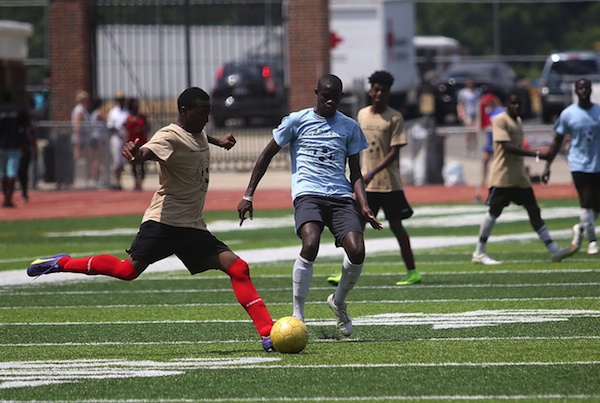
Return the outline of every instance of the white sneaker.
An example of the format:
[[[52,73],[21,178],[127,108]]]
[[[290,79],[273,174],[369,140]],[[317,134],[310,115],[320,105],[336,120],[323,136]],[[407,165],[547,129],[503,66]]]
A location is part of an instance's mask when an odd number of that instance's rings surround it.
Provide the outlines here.
[[[590,255],[597,255],[599,252],[599,247],[597,241],[591,241],[589,245],[587,250],[587,254]]]
[[[577,248],[566,247],[565,248],[561,248],[555,251],[550,253],[551,257],[552,262],[559,262],[568,257],[571,256],[577,252]]]
[[[489,265],[497,265],[502,263],[488,256],[487,254],[483,253],[479,254],[475,253],[473,253],[472,258],[472,263],[478,264]]]
[[[572,228],[573,234],[573,238],[571,244],[571,248],[578,249],[580,249],[582,241],[583,235],[583,231],[580,226],[579,224],[575,224]]]
[[[337,318],[337,327],[343,335],[347,337],[352,334],[352,323],[350,318],[347,312],[347,308],[346,304],[336,304],[334,300],[334,294],[330,294],[327,299],[327,302],[330,308],[333,312]]]

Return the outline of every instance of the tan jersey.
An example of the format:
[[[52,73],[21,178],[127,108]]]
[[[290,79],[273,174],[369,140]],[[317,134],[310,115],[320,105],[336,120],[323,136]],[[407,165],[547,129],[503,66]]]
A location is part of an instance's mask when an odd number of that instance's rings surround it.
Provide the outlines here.
[[[401,113],[389,107],[388,106],[382,114],[372,112],[369,105],[358,112],[357,120],[362,129],[365,134],[368,144],[368,148],[362,151],[361,156],[362,171],[364,175],[373,170],[379,163],[390,151],[392,146],[403,146],[407,144],[406,134],[404,124],[404,120]],[[403,189],[403,186],[400,173],[399,158],[397,158],[384,169],[376,174],[366,188],[367,192],[389,192]]]
[[[210,160],[209,145],[205,132],[193,135],[176,124],[172,124],[157,131],[147,143],[142,146],[149,149],[160,159],[158,163],[159,181],[159,189],[155,192],[150,205],[144,214],[142,222],[151,220],[173,226],[201,229],[206,229],[206,224],[203,217],[203,209],[209,182],[209,166]]]
[[[493,159],[490,170],[491,174],[489,187],[513,187],[526,188],[531,187],[530,178],[526,171],[524,163],[524,156],[506,152],[501,143],[504,142],[511,142],[520,148],[524,148],[524,135],[521,117],[513,120],[506,111],[495,117],[492,122],[493,138]]]

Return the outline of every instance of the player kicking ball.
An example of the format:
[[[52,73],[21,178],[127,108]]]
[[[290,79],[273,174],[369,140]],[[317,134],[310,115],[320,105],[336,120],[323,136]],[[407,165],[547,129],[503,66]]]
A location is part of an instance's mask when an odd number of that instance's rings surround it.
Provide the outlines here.
[[[150,264],[175,254],[192,274],[201,273],[210,269],[220,269],[229,276],[235,296],[251,318],[262,340],[262,348],[268,352],[275,351],[269,336],[273,322],[264,302],[257,292],[251,280],[248,264],[231,251],[228,247],[209,232],[202,214],[209,181],[210,143],[229,150],[236,144],[235,139],[230,133],[219,139],[207,135],[204,130],[211,110],[209,95],[201,88],[191,87],[182,92],[178,99],[179,123],[169,125],[157,131],[148,142],[141,146],[138,140],[126,143],[121,154],[131,163],[142,163],[148,160],[157,161],[159,166],[159,187],[145,213],[138,233],[129,249],[125,261],[108,254],[74,259],[67,254],[59,254],[51,257],[36,259],[26,271],[31,277],[58,272],[70,272],[91,275],[105,275],[128,281],[135,280]]]

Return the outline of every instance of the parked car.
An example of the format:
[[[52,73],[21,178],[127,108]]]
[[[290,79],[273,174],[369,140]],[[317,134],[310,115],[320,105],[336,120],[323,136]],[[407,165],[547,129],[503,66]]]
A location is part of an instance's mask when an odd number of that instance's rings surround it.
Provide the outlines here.
[[[541,107],[542,119],[544,123],[550,123],[554,116],[558,115],[563,109],[574,101],[573,93],[574,87],[574,82],[581,78],[587,78],[594,82],[600,82],[600,52],[592,51],[568,51],[570,52],[553,53],[548,57],[542,71],[542,76],[539,88]]]
[[[457,111],[457,96],[460,89],[464,88],[466,80],[471,79],[482,94],[488,92],[494,93],[503,101],[511,90],[519,91],[522,95],[523,101],[523,115],[528,116],[531,112],[531,101],[527,86],[521,83],[514,69],[505,62],[497,61],[460,61],[454,63],[447,69],[441,73],[434,83],[435,107],[435,114],[438,124],[442,124],[447,121],[448,116],[456,117]]]
[[[266,120],[269,125],[279,123],[280,119],[288,113],[287,90],[285,85],[283,61],[272,58],[254,58],[229,62],[221,66],[216,73],[215,82],[211,92],[212,104],[211,118],[215,127],[223,127],[228,119],[242,119],[246,125],[250,125],[254,119]]]

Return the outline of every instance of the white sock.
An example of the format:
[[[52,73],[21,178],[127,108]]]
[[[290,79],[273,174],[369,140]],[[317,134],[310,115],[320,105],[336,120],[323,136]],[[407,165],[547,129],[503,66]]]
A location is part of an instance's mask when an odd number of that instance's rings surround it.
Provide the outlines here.
[[[348,293],[353,289],[359,278],[362,272],[364,262],[358,264],[354,264],[350,261],[345,254],[342,266],[342,275],[339,283],[337,287],[334,295],[334,299],[337,304],[344,304]]]
[[[314,261],[308,261],[299,255],[293,265],[293,316],[303,321],[304,321],[305,303],[309,290],[313,274],[313,267]]]
[[[550,253],[556,252],[559,248],[556,244],[552,239],[546,225],[545,224],[537,230],[537,231],[539,238],[543,241]]]
[[[596,241],[595,226],[595,212],[591,209],[581,209],[580,216],[580,225],[584,230],[587,237],[590,242]]]
[[[477,245],[476,250],[476,254],[486,254],[486,247],[487,241],[491,233],[495,223],[496,217],[492,216],[489,212],[487,212],[480,226],[479,236]]]

